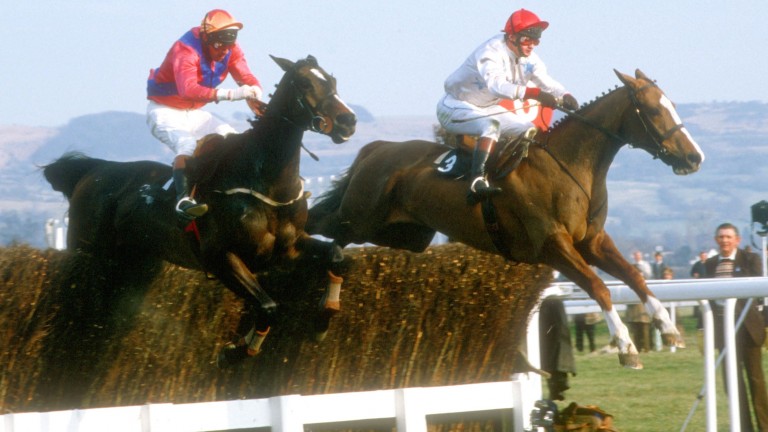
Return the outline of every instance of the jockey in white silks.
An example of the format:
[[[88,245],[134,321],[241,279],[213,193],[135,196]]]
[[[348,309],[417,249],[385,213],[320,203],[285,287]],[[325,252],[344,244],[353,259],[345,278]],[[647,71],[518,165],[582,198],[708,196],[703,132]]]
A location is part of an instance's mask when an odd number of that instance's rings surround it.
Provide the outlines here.
[[[563,107],[573,110],[578,108],[578,102],[560,83],[549,76],[543,61],[532,51],[539,43],[542,32],[550,24],[541,20],[533,13],[521,8],[509,17],[502,34],[494,36],[475,49],[460,67],[447,78],[444,85],[446,93],[437,105],[438,120],[448,133],[480,136],[474,148],[470,192],[486,196],[501,192],[500,188],[490,185],[487,180],[486,163],[495,143],[502,137],[517,137],[531,140],[537,131],[530,120],[499,105],[503,99],[516,100],[535,99],[544,107],[555,107],[561,99]],[[528,87],[529,82],[537,87]]]

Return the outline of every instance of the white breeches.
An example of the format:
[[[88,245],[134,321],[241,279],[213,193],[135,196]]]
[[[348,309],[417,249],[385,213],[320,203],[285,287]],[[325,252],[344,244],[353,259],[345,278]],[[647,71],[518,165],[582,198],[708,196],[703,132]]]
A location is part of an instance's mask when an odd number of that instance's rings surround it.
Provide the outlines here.
[[[153,136],[168,146],[177,155],[192,155],[200,138],[212,133],[223,135],[237,132],[234,128],[206,111],[200,109],[190,110],[177,109],[169,107],[150,101],[147,108],[147,124]]]
[[[440,123],[449,133],[493,138],[496,142],[501,137],[517,137],[534,126],[532,122],[522,116],[516,114],[499,105],[493,105],[483,108],[455,99],[449,95],[445,95],[437,104],[437,116]]]

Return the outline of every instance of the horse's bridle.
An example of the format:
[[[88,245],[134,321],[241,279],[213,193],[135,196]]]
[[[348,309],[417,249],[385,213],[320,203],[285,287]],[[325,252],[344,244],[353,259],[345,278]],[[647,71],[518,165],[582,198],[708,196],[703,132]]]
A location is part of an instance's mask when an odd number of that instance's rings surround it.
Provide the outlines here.
[[[337,95],[336,91],[326,94],[314,108],[306,99],[306,94],[300,91],[296,85],[295,80],[291,79],[291,85],[294,90],[299,96],[296,97],[296,102],[300,108],[305,112],[310,120],[306,129],[311,131],[328,135],[333,131],[334,122],[326,116],[318,114],[317,109],[318,106],[322,105],[322,102],[332,97],[336,97]]]
[[[652,82],[648,82],[647,84],[635,90],[628,87],[630,100],[633,106],[638,119],[646,132],[651,138],[655,148],[646,149],[654,158],[658,158],[668,152],[662,143],[676,132],[684,128],[683,122],[679,123],[665,132],[660,132],[648,115],[642,111],[637,94],[649,88],[658,87]],[[642,148],[642,146],[637,145],[602,126],[594,123],[576,112],[557,105],[556,108],[594,128],[599,130],[614,140],[621,143],[626,143],[632,147]]]
[[[630,100],[641,124],[656,146],[656,149],[646,149],[652,154],[654,158],[658,158],[668,152],[661,143],[673,134],[685,126],[681,123],[677,124],[676,126],[663,133],[661,133],[646,113],[641,110],[637,94],[649,88],[658,87],[652,82],[648,82],[647,84],[635,90],[628,87]],[[641,147],[602,126],[595,123],[578,113],[558,105],[556,108],[594,128],[602,132],[614,140],[620,143],[626,143],[632,147]],[[545,142],[539,146],[553,158],[560,167],[576,184],[585,195],[590,202],[591,196],[570,171],[552,152]],[[590,223],[593,219],[595,215],[606,204],[604,203],[588,216]]]
[[[281,118],[297,127],[316,132],[325,134],[329,134],[333,129],[334,124],[325,117],[317,113],[317,109],[309,104],[304,93],[299,90],[297,86],[294,78],[292,78],[290,84],[298,96],[295,98],[295,102],[303,112],[305,112],[310,120],[308,126],[300,126],[290,119],[284,116]],[[223,191],[216,191],[226,195],[239,194],[245,194],[253,196],[269,206],[277,208],[292,205],[299,201],[308,199],[311,193],[304,190],[304,180],[300,182],[300,189],[296,197],[286,202],[279,202],[255,190],[248,188],[234,188]],[[320,104],[330,97],[336,97],[337,93],[334,91],[320,99]],[[310,155],[313,159],[317,160],[317,156],[308,150],[302,143],[301,145]]]
[[[682,121],[662,134],[651,120],[647,114],[640,109],[640,103],[637,97],[637,94],[648,88],[657,87],[654,82],[648,82],[647,84],[629,93],[630,99],[634,106],[637,116],[646,132],[651,138],[656,146],[655,151],[651,152],[654,158],[658,158],[662,155],[668,153],[667,149],[661,144],[676,132],[684,128]],[[639,147],[630,143],[629,146]]]

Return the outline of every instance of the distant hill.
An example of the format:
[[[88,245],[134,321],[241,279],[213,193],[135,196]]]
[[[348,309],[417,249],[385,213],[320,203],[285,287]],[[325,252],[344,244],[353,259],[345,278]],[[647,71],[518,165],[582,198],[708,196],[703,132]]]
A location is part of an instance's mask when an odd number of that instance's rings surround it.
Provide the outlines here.
[[[626,148],[619,153],[609,174],[610,206],[607,228],[625,253],[637,248],[648,252],[657,246],[682,256],[694,251],[686,259],[694,257],[696,249],[713,247],[712,231],[719,222],[729,220],[745,230],[743,237],[750,239],[750,206],[768,197],[762,181],[768,175],[768,104],[753,102],[724,102],[720,103],[678,105],[678,110],[686,126],[705,152],[706,158],[699,173],[683,177],[675,176],[667,166],[653,161],[647,152]],[[66,151],[82,151],[92,156],[115,160],[131,160],[146,159],[170,162],[173,154],[148,133],[143,113],[105,112],[77,117],[61,128],[39,128],[8,125],[0,128],[0,246],[15,241],[45,248],[41,227],[47,218],[63,216],[67,206],[61,195],[52,191],[40,174],[38,167],[51,161]],[[319,163],[305,155],[302,161],[302,173],[315,197],[326,187],[331,177],[344,171],[363,144],[378,139],[400,140],[415,139],[432,139],[435,120],[432,116],[375,118],[362,107],[354,106],[360,120],[357,132],[349,143],[335,145],[326,137],[313,133],[305,134],[305,145],[321,158]],[[241,113],[228,120],[240,131],[248,128],[248,115]]]

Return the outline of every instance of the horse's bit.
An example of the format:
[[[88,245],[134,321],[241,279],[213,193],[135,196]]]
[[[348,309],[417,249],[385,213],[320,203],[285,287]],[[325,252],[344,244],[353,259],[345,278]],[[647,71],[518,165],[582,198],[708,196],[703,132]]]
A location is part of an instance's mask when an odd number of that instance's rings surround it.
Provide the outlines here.
[[[332,131],[334,126],[333,122],[328,120],[325,116],[317,114],[317,108],[320,104],[314,107],[310,105],[306,99],[306,95],[302,93],[296,88],[295,81],[292,80],[291,84],[297,93],[301,94],[301,96],[296,98],[296,101],[301,109],[307,113],[310,119],[309,125],[307,129],[313,132],[328,134]],[[331,97],[336,97],[337,93],[335,91],[324,96],[321,100],[321,102]]]

